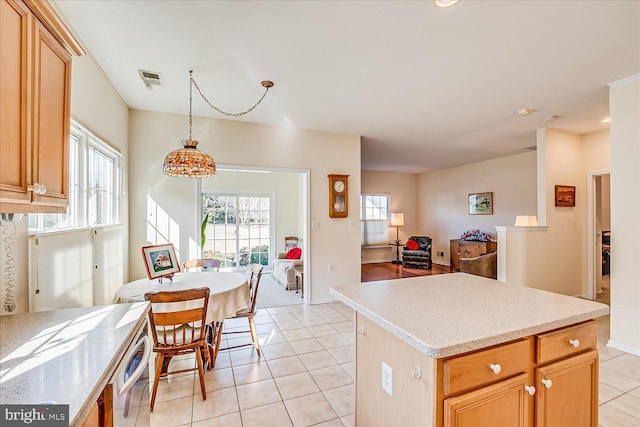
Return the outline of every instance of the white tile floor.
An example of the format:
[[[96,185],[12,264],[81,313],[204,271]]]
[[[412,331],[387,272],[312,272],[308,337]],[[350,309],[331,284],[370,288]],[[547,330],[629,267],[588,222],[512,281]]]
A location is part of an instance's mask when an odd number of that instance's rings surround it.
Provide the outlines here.
[[[263,349],[263,357],[259,359],[252,348],[221,352],[214,370],[206,372],[207,401],[202,400],[197,373],[186,373],[161,381],[154,411],[151,415],[151,425],[155,427],[188,426],[198,427],[299,426],[354,426],[355,339],[352,310],[338,302],[310,306],[299,305],[259,310],[256,322]],[[605,346],[609,336],[609,316],[599,319],[600,382],[599,387],[599,425],[605,427],[640,427],[640,358]],[[126,419],[122,418],[122,408],[116,408],[116,426],[132,426],[141,427],[149,425],[149,386],[141,383],[135,390],[129,415]],[[246,319],[225,321],[225,326],[231,330],[245,327]],[[194,363],[192,356],[171,362],[188,365]],[[232,341],[249,340],[248,336],[235,335]]]

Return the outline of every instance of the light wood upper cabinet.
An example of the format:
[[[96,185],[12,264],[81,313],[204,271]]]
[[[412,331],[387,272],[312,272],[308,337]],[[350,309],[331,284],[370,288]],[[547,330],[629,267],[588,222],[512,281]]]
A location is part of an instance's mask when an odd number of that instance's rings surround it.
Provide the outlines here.
[[[5,211],[5,202],[9,201],[18,204],[30,203],[28,185],[30,169],[27,159],[27,111],[29,107],[30,91],[27,84],[31,62],[27,56],[27,48],[33,24],[33,16],[27,7],[21,2],[10,2],[2,0],[0,4],[0,76],[0,124],[0,193],[0,202],[3,214]]]
[[[84,53],[47,2],[43,1],[0,0],[0,65],[2,76],[0,106],[0,212],[30,213],[35,212],[64,212],[68,203],[68,146],[70,122],[71,57]]]

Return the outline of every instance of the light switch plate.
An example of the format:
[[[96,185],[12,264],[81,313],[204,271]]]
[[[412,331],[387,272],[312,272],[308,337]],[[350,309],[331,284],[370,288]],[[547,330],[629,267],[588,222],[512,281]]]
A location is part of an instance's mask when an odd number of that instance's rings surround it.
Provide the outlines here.
[[[393,397],[393,372],[392,368],[387,365],[386,363],[382,362],[382,387],[389,395]]]

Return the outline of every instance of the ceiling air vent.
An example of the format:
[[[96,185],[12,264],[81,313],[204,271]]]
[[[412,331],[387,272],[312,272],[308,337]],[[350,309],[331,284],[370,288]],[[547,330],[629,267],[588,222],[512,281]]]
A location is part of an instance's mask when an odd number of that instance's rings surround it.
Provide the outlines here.
[[[153,86],[163,86],[163,81],[161,73],[147,70],[139,69],[138,72],[147,89],[153,90]]]

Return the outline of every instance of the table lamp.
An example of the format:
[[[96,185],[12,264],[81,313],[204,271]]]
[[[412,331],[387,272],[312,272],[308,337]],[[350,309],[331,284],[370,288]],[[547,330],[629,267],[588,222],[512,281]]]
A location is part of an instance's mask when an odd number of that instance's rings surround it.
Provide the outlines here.
[[[391,226],[396,227],[396,239],[393,244],[396,248],[396,260],[392,262],[395,264],[401,264],[399,257],[399,247],[402,245],[399,239],[399,227],[404,225],[404,213],[391,213],[391,217],[390,224]]]

